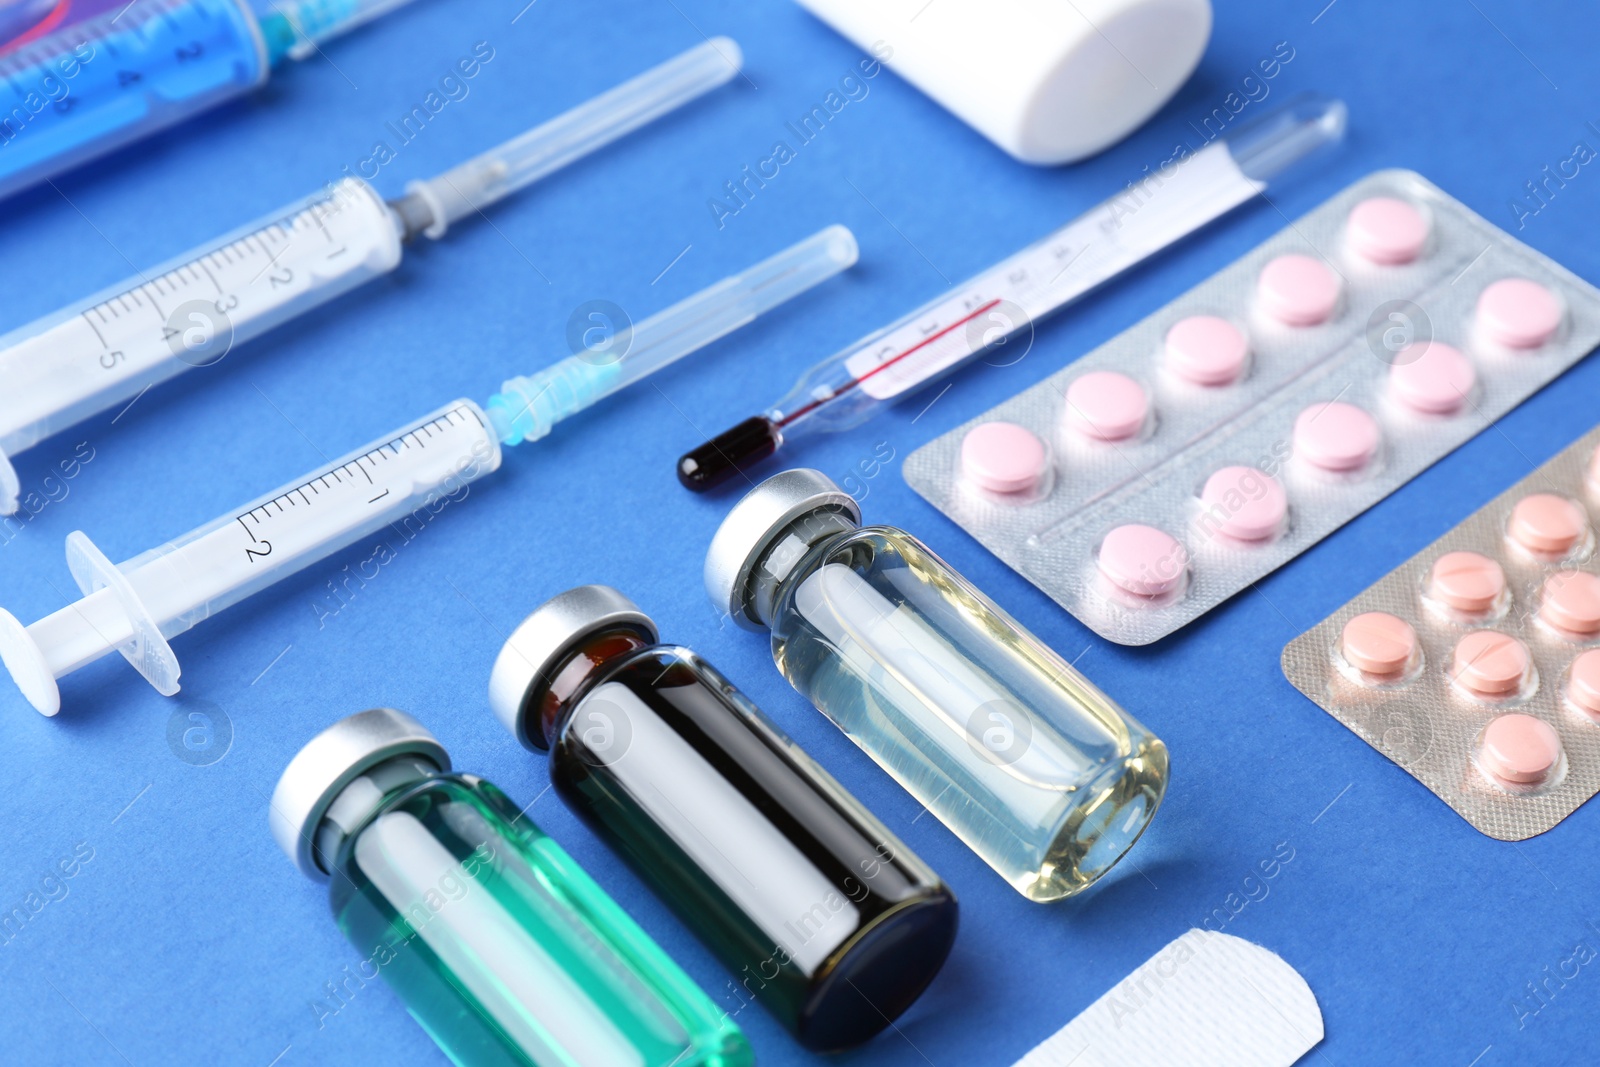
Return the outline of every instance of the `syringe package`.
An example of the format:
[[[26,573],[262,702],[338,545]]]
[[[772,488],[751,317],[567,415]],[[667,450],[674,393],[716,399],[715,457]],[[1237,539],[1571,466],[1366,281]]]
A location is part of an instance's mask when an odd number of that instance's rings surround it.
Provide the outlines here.
[[[1595,429],[1285,648],[1281,665],[1291,684],[1420,781],[1483,833],[1501,840],[1522,840],[1550,829],[1600,789],[1600,563],[1595,553],[1600,511],[1600,428]]]
[[[1490,424],[1600,344],[1600,291],[1496,228],[1414,172],[1384,170],[1360,180],[1206,281],[1070,366],[909,455],[903,470],[910,485],[1043,591],[1109,641],[1145,645],[1173,632],[1304,551]]]

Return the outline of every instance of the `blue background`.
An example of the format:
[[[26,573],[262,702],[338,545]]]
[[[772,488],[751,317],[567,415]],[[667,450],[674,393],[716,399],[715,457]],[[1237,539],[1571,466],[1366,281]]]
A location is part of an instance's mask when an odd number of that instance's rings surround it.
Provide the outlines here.
[[[72,587],[60,545],[82,528],[115,560],[167,539],[459,395],[482,399],[505,377],[564,355],[567,316],[584,300],[611,299],[641,318],[833,221],[851,226],[864,249],[859,268],[508,458],[330,619],[317,611],[342,567],[372,554],[370,543],[320,563],[176,640],[184,692],[163,700],[114,655],[64,681],[62,714],[48,721],[5,692],[6,783],[0,789],[0,904],[9,909],[81,841],[94,857],[0,952],[0,1061],[33,1064],[439,1064],[446,1061],[388,991],[371,984],[319,1028],[310,1003],[360,955],[336,931],[320,888],[296,874],[268,837],[265,799],[293,751],[334,719],[376,704],[406,709],[432,727],[458,762],[526,802],[548,782],[542,761],[515,746],[485,708],[486,674],[505,634],[542,599],[583,581],[616,584],[656,617],[663,634],[708,655],[943,875],[963,898],[963,929],[950,964],[898,1027],[839,1063],[1006,1065],[1054,1031],[1160,947],[1225,903],[1279,846],[1295,857],[1225,929],[1277,951],[1305,976],[1322,1004],[1328,1037],[1309,1063],[1592,1063],[1600,960],[1583,967],[1534,1015],[1511,1004],[1583,945],[1600,950],[1600,810],[1590,803],[1549,833],[1518,845],[1490,841],[1284,682],[1281,647],[1580,434],[1600,414],[1600,363],[1592,358],[1314,550],[1175,636],[1145,650],[1101,642],[913,494],[898,477],[901,457],[1121,331],[1368,171],[1412,166],[1498,224],[1516,229],[1510,203],[1539,172],[1600,141],[1593,4],[1218,0],[1216,32],[1196,75],[1144,129],[1090,162],[1052,170],[1021,166],[888,72],[719,230],[705,202],[835,86],[861,54],[794,4],[684,0],[424,0],[290,68],[245,101],[8,202],[0,235],[4,327],[19,325],[304,195],[359,159],[480,40],[496,52],[477,78],[374,181],[387,196],[719,32],[736,37],[748,54],[745,78],[409,254],[400,271],[142,399],[115,423],[101,416],[21,457],[23,486],[34,491],[81,440],[95,455],[54,501],[0,546],[0,603],[27,622],[61,606]],[[1021,364],[967,369],[929,411],[915,400],[856,432],[811,443],[788,458],[860,480],[867,517],[913,530],[1161,736],[1173,753],[1172,790],[1131,860],[1084,899],[1043,908],[1017,896],[785,684],[759,637],[721,625],[699,586],[704,548],[731,497],[691,498],[671,477],[677,454],[776,397],[808,365],[1077,214],[1164,158],[1282,40],[1295,50],[1267,102],[1310,88],[1347,98],[1352,132],[1341,152],[1147,267],[1042,330]],[[623,866],[548,793],[530,811],[721,1004],[735,1006],[725,973]],[[1524,225],[1522,240],[1600,282],[1600,171],[1590,164]],[[169,718],[198,710],[231,723],[231,748],[209,767],[187,764],[168,745]],[[812,1062],[758,1008],[738,1014],[765,1065]],[[859,467],[883,442],[897,458],[871,478]]]

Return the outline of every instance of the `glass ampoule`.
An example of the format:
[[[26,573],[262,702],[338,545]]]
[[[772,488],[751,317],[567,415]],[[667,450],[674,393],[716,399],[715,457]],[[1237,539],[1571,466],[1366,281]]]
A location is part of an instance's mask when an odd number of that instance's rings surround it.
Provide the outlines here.
[[[831,1051],[859,1045],[892,1024],[929,985],[950,951],[957,925],[957,900],[940,878],[705,660],[684,647],[658,644],[655,624],[621,593],[605,586],[583,586],[556,596],[529,615],[507,640],[491,674],[489,703],[525,748],[549,751],[549,775],[559,795],[649,883],[732,971],[735,996],[759,1001],[809,1049]]]
[[[449,773],[450,758],[438,741],[411,717],[390,709],[373,709],[341,720],[309,742],[285,769],[273,796],[270,819],[276,840],[304,875],[329,883],[331,906],[342,932],[364,957],[356,971],[365,979],[381,977],[446,1054],[463,1067],[748,1067],[754,1062],[742,1032],[555,843],[534,826],[494,785],[473,776]]]
[[[1096,881],[1123,856],[1150,822],[1164,793],[1169,768],[1166,747],[1062,658],[1010,617],[913,536],[888,526],[862,527],[856,502],[818,471],[797,468],[774,476],[753,489],[730,513],[713,540],[704,573],[712,600],[744,628],[771,630],[773,657],[787,680],[1022,894],[1041,903],[1074,895]]]

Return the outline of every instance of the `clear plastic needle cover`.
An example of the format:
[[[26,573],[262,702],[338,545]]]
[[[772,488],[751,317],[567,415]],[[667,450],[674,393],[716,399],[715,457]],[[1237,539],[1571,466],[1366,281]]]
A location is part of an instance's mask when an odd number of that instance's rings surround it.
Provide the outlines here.
[[[610,362],[596,365],[574,355],[540,374],[514,380],[490,402],[494,417],[469,399],[456,400],[254,501],[120,564],[114,564],[80,531],[67,537],[68,565],[83,597],[27,627],[0,608],[0,657],[30,703],[45,715],[60,710],[58,678],[117,650],[163,695],[178,691],[179,667],[168,640],[244,598],[386,526],[407,541],[413,530],[465,499],[473,482],[501,466],[501,445],[544,435],[553,423],[703,346],[854,263],[857,245],[849,231],[836,225],[638,324]]]
[[[604,345],[570,356],[539,373],[507,380],[485,406],[503,443],[512,444],[543,437],[559,421],[723,336],[856,262],[859,248],[851,231],[836,224],[743,272],[606,339]]]
[[[686,487],[699,492],[726,481],[738,471],[774,453],[785,441],[816,430],[839,431],[859,425],[883,407],[936,379],[980,353],[1004,343],[1114,277],[1255,197],[1286,169],[1343,136],[1347,111],[1340,101],[1305,94],[1200,149],[1178,156],[1072,222],[811,368],[788,394],[767,409],[679,458],[678,478]]]
[[[516,191],[726,82],[737,71],[741,52],[732,40],[720,38],[707,42],[429,182],[415,183],[407,196],[387,205],[369,183],[352,177],[0,338],[0,516],[16,512],[22,486],[8,458],[95,414],[127,406],[146,389],[177,374],[218,361],[235,347],[400,265],[404,239],[422,232],[437,238],[451,221]],[[308,0],[275,8],[274,18],[294,16],[305,33],[363,11],[375,15],[394,1]]]
[[[730,80],[742,67],[742,52],[735,41],[718,36],[536,128],[434,178],[409,184],[406,197],[395,205],[410,229],[422,218],[428,221],[418,228],[432,239],[441,236],[450,224],[506,196]]]

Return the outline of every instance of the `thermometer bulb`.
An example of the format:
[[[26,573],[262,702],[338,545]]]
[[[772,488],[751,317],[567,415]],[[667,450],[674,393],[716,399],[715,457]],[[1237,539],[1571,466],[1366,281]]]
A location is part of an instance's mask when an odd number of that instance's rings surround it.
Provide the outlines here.
[[[765,416],[753,416],[709,440],[682,456],[678,462],[677,475],[681,484],[692,491],[702,492],[756,465],[776,452],[782,441],[782,434],[777,424]]]

